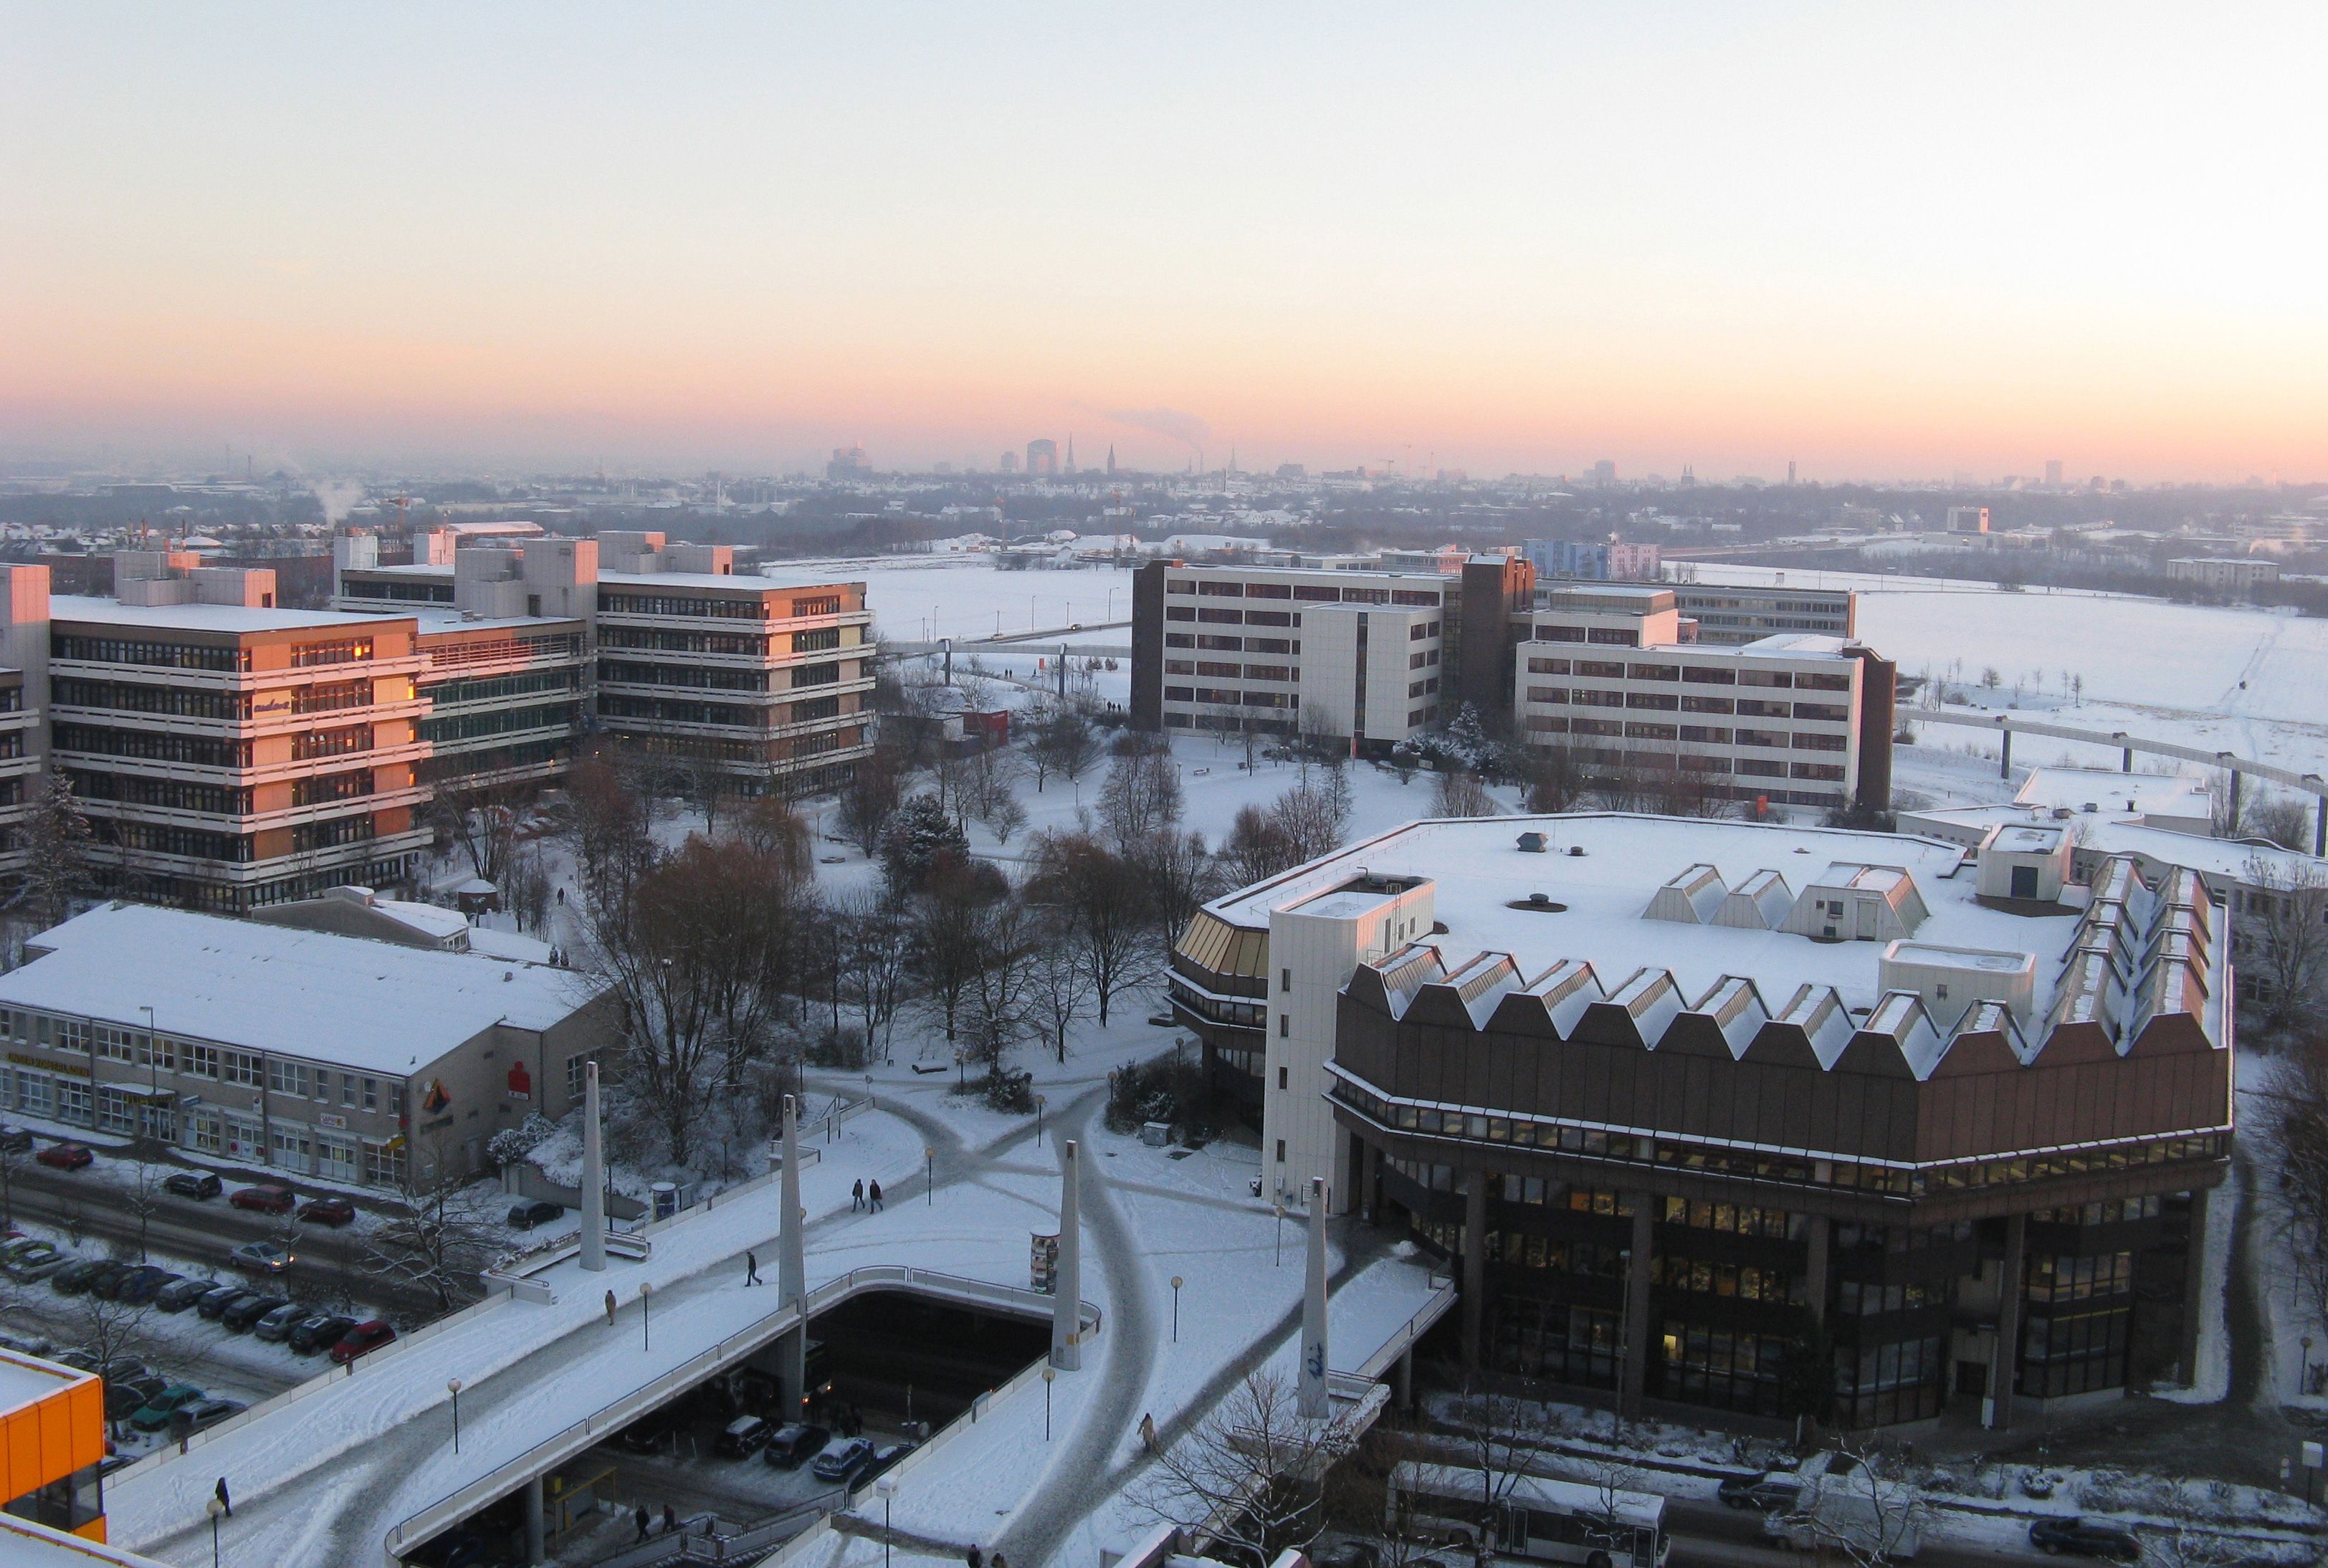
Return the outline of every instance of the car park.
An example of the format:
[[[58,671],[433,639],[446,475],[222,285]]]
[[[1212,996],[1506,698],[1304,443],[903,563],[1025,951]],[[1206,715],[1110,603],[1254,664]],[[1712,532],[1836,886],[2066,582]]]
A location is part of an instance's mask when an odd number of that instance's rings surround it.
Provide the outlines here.
[[[127,1304],[138,1305],[150,1303],[162,1289],[182,1277],[173,1272],[156,1265],[146,1264],[129,1271],[114,1288],[113,1298]]]
[[[57,1143],[41,1150],[34,1158],[40,1164],[55,1169],[75,1170],[86,1168],[94,1162],[94,1152],[84,1145],[69,1141]]]
[[[153,1303],[157,1310],[166,1313],[175,1313],[194,1306],[206,1295],[225,1286],[223,1282],[209,1278],[183,1278],[164,1285],[156,1292]]]
[[[754,1414],[737,1418],[723,1428],[716,1442],[717,1451],[726,1457],[742,1459],[765,1447],[775,1429],[764,1418]]]
[[[765,1453],[765,1460],[771,1467],[786,1469],[795,1469],[821,1451],[830,1441],[830,1432],[821,1426],[795,1422],[787,1424],[777,1430],[770,1440]]]
[[[2139,1539],[2126,1528],[2074,1516],[2039,1519],[2029,1527],[2030,1543],[2048,1555],[2064,1554],[2094,1557],[2122,1563],[2137,1563],[2143,1555]]]
[[[285,1342],[297,1324],[313,1314],[306,1305],[286,1301],[256,1319],[251,1330],[257,1340],[276,1343]]]
[[[343,1197],[331,1196],[309,1199],[298,1207],[296,1216],[302,1221],[338,1227],[352,1223],[356,1216],[356,1210],[352,1201]]]
[[[874,1443],[862,1438],[851,1440],[837,1448],[829,1449],[818,1457],[811,1469],[816,1479],[845,1486],[854,1484],[873,1460]]]
[[[274,1274],[286,1272],[296,1261],[296,1256],[278,1245],[267,1242],[250,1242],[235,1247],[229,1254],[229,1261],[234,1266],[249,1272]]]
[[[51,1284],[60,1294],[80,1295],[88,1292],[93,1279],[101,1272],[112,1266],[109,1260],[91,1258],[77,1259],[51,1276]]]
[[[240,1285],[226,1283],[200,1298],[197,1306],[198,1314],[205,1319],[215,1320],[234,1302],[256,1293]]]
[[[200,1201],[219,1196],[223,1188],[220,1177],[212,1172],[181,1171],[173,1174],[164,1180],[164,1189],[172,1195]]]
[[[295,1325],[285,1341],[294,1352],[302,1355],[322,1352],[339,1341],[355,1324],[355,1319],[340,1314],[316,1313],[303,1319]]]
[[[672,1436],[686,1426],[684,1413],[675,1406],[667,1405],[632,1422],[618,1434],[616,1442],[628,1452],[646,1454],[659,1451]]]
[[[156,1432],[166,1428],[178,1411],[200,1403],[206,1397],[204,1391],[195,1385],[182,1383],[169,1385],[147,1400],[146,1404],[132,1413],[129,1419],[133,1427],[143,1432]]]
[[[5,1239],[0,1241],[0,1264],[4,1264],[21,1252],[37,1244],[42,1244],[37,1239],[12,1228]]]
[[[277,1215],[291,1213],[297,1205],[297,1198],[290,1188],[274,1184],[262,1184],[238,1189],[229,1197],[230,1206],[237,1208]]]
[[[230,1332],[244,1333],[251,1331],[259,1319],[268,1314],[291,1304],[286,1298],[265,1294],[256,1294],[245,1300],[232,1303],[221,1314],[220,1320]]]
[[[104,1385],[104,1406],[106,1418],[109,1422],[125,1420],[171,1386],[168,1379],[148,1374],[141,1376],[117,1381],[107,1381]]]
[[[539,1225],[552,1224],[563,1219],[567,1211],[563,1206],[544,1200],[514,1203],[508,1211],[507,1222],[513,1229],[530,1230]]]
[[[336,1364],[345,1364],[394,1340],[397,1335],[391,1326],[382,1319],[372,1319],[355,1324],[331,1347],[330,1357]]]
[[[50,1277],[76,1261],[74,1254],[44,1241],[35,1241],[31,1245],[20,1249],[8,1257],[5,1263],[5,1271],[12,1279],[24,1282]]]

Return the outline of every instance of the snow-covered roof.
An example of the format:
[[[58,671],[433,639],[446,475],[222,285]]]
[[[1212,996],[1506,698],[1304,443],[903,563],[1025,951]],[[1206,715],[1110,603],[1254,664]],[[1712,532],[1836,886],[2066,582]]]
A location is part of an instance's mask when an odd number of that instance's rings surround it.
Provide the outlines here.
[[[27,950],[39,955],[0,979],[0,1005],[139,1026],[149,1005],[161,1032],[363,1070],[397,1075],[416,1070],[498,1023],[539,1031],[561,1022],[587,1000],[587,981],[569,970],[119,902],[94,909],[32,938]]]
[[[759,592],[835,586],[856,579],[800,573],[776,575],[663,572],[639,574],[601,570],[597,582],[602,587],[629,589],[650,589],[657,587],[695,589],[719,588]]]
[[[2256,885],[2258,870],[2286,879],[2328,878],[2328,860],[2267,843],[2210,837],[2137,822],[2103,813],[2077,812],[2064,821],[2056,812],[2032,806],[2004,804],[1924,810],[1900,813],[1903,828],[1922,824],[1979,836],[1995,825],[2022,823],[2074,826],[2076,849],[2106,855],[2132,854],[2155,864],[2187,869],[2206,875],[2220,889],[2235,885]]]
[[[42,1360],[0,1350],[0,1417],[26,1405],[58,1394],[92,1375]]]
[[[125,605],[113,598],[80,596],[54,596],[51,601],[52,623],[80,623],[239,634],[308,629],[352,628],[408,617],[374,612],[352,613],[198,604],[144,606]]]
[[[531,628],[553,626],[572,626],[580,617],[560,616],[530,616],[482,617],[446,606],[416,606],[408,612],[418,623],[420,633],[425,635],[465,631]]]
[[[2089,804],[2103,812],[2211,820],[2212,794],[2205,780],[2184,775],[2138,774],[2103,769],[2046,767],[2033,770],[2015,795],[2017,804],[2079,810]]]

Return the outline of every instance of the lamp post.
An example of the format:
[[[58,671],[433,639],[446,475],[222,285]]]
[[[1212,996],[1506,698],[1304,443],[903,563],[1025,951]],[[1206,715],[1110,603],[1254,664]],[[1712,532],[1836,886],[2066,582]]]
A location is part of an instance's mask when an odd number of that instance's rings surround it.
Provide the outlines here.
[[[1273,1266],[1281,1265],[1281,1249],[1282,1222],[1285,1214],[1284,1206],[1281,1203],[1273,1206],[1273,1211],[1275,1218],[1275,1256],[1273,1260]]]
[[[459,1377],[449,1378],[446,1385],[451,1402],[454,1452],[457,1455],[459,1451],[458,1395],[463,1385]]]
[[[1183,1284],[1182,1276],[1176,1275],[1171,1278],[1170,1283],[1173,1292],[1171,1338],[1173,1343],[1177,1343],[1179,1293]]]
[[[1034,1098],[1037,1108],[1037,1138],[1038,1149],[1042,1146],[1044,1139],[1044,1117],[1046,1100],[1045,1096],[1037,1095]]]
[[[643,1281],[640,1289],[640,1297],[642,1310],[643,1352],[651,1349],[651,1329],[649,1314],[652,1288],[651,1282]]]
[[[219,1539],[220,1521],[225,1511],[225,1506],[214,1496],[206,1500],[205,1507],[211,1523],[213,1541],[213,1568],[218,1568],[220,1558],[220,1545]]]
[[[1051,1441],[1052,1386],[1056,1376],[1055,1367],[1046,1366],[1042,1370],[1042,1379],[1045,1389],[1046,1413],[1046,1442]]]
[[[149,1005],[139,1007],[147,1025],[145,1045],[149,1068],[149,1095],[141,1117],[140,1133],[142,1137],[153,1138],[155,1122],[155,1106],[158,1101],[158,1047],[155,1036],[155,1009]]]
[[[934,1207],[934,1146],[925,1146],[925,1207]]]
[[[2314,1343],[2313,1338],[2307,1334],[2301,1338],[2303,1362],[2297,1392],[2299,1396],[2309,1393],[2309,1370],[2310,1352]]]
[[[884,1504],[884,1568],[889,1568],[890,1555],[891,1503],[897,1489],[897,1480],[894,1475],[885,1475],[877,1480],[876,1488],[882,1498]]]

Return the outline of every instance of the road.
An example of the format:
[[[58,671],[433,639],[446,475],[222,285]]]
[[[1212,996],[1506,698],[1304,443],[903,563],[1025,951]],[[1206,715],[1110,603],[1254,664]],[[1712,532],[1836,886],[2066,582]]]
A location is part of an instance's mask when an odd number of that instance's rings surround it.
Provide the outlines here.
[[[1763,1544],[1761,1514],[1709,1504],[1670,1501],[1666,1510],[1671,1547],[1669,1568],[1801,1568],[1808,1560],[1804,1555]],[[1914,1558],[1919,1568],[1995,1568],[1998,1564],[2050,1561],[2032,1552],[2006,1552],[1927,1543]]]

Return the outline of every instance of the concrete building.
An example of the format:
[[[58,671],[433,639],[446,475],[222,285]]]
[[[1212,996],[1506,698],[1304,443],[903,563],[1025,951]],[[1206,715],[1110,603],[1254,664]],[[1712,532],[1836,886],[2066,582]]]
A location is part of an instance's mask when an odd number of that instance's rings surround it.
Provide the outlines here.
[[[1778,587],[1765,588],[1683,583],[1672,585],[1678,613],[1697,624],[1694,641],[1710,644],[1738,645],[1779,633],[1803,633],[1849,639],[1855,636],[1855,594],[1850,591]]]
[[[1976,506],[1956,506],[1947,510],[1944,531],[1952,535],[1985,535],[1990,532],[1990,512],[1988,508]]]
[[[1656,544],[1591,541],[1532,540],[1525,542],[1521,551],[1541,578],[1565,578],[1587,580],[1655,581],[1660,575],[1661,547]]]
[[[1465,1356],[1496,1370],[1610,1392],[1629,1413],[1664,1404],[1862,1426],[1920,1422],[1959,1408],[1995,1427],[2193,1376],[2210,1190],[2224,1178],[2232,1138],[2229,909],[2201,876],[2106,856],[2084,883],[2060,882],[2067,835],[1982,849],[1902,835],[1598,814],[1416,822],[1206,905],[1179,938],[1168,977],[1176,1014],[1202,1038],[1214,1083],[1260,1114],[1265,1188],[1297,1203],[1314,1176],[1328,1179],[1333,1201],[1449,1260],[1461,1280]],[[1805,1407],[1803,1357],[1826,1357],[1832,1406]]]
[[[2181,774],[2138,774],[2104,769],[2043,767],[2033,769],[2014,795],[2015,803],[2046,812],[2067,810],[2082,814],[2109,813],[2114,819],[2172,831],[2207,836],[2215,832],[2213,793],[2206,779]]]
[[[2250,594],[2258,587],[2277,582],[2282,572],[2277,562],[2246,557],[2174,558],[2168,562],[2170,579],[2198,584],[2219,592],[2241,595]]]
[[[1508,704],[1513,613],[1525,613],[1533,591],[1534,569],[1515,558],[1472,558],[1456,576],[1150,561],[1135,577],[1132,608],[1132,717],[1141,728],[1292,735],[1311,714],[1319,733],[1350,741],[1358,753],[1375,755],[1451,716],[1463,700],[1492,714]]]
[[[31,1357],[0,1349],[0,1562],[71,1563],[78,1547],[104,1545],[107,1529],[97,1469],[108,1454],[104,1385],[96,1375]]]
[[[555,1120],[580,1100],[583,1063],[611,1049],[620,1037],[605,993],[573,970],[137,905],[114,904],[95,908],[31,940],[25,964],[0,978],[0,1033],[8,1044],[0,1072],[0,1106],[106,1134],[134,1135],[290,1174],[388,1187],[483,1169],[485,1141],[537,1111]]]
[[[1031,477],[1056,477],[1059,471],[1057,445],[1051,438],[1035,438],[1027,443],[1025,473]]]

